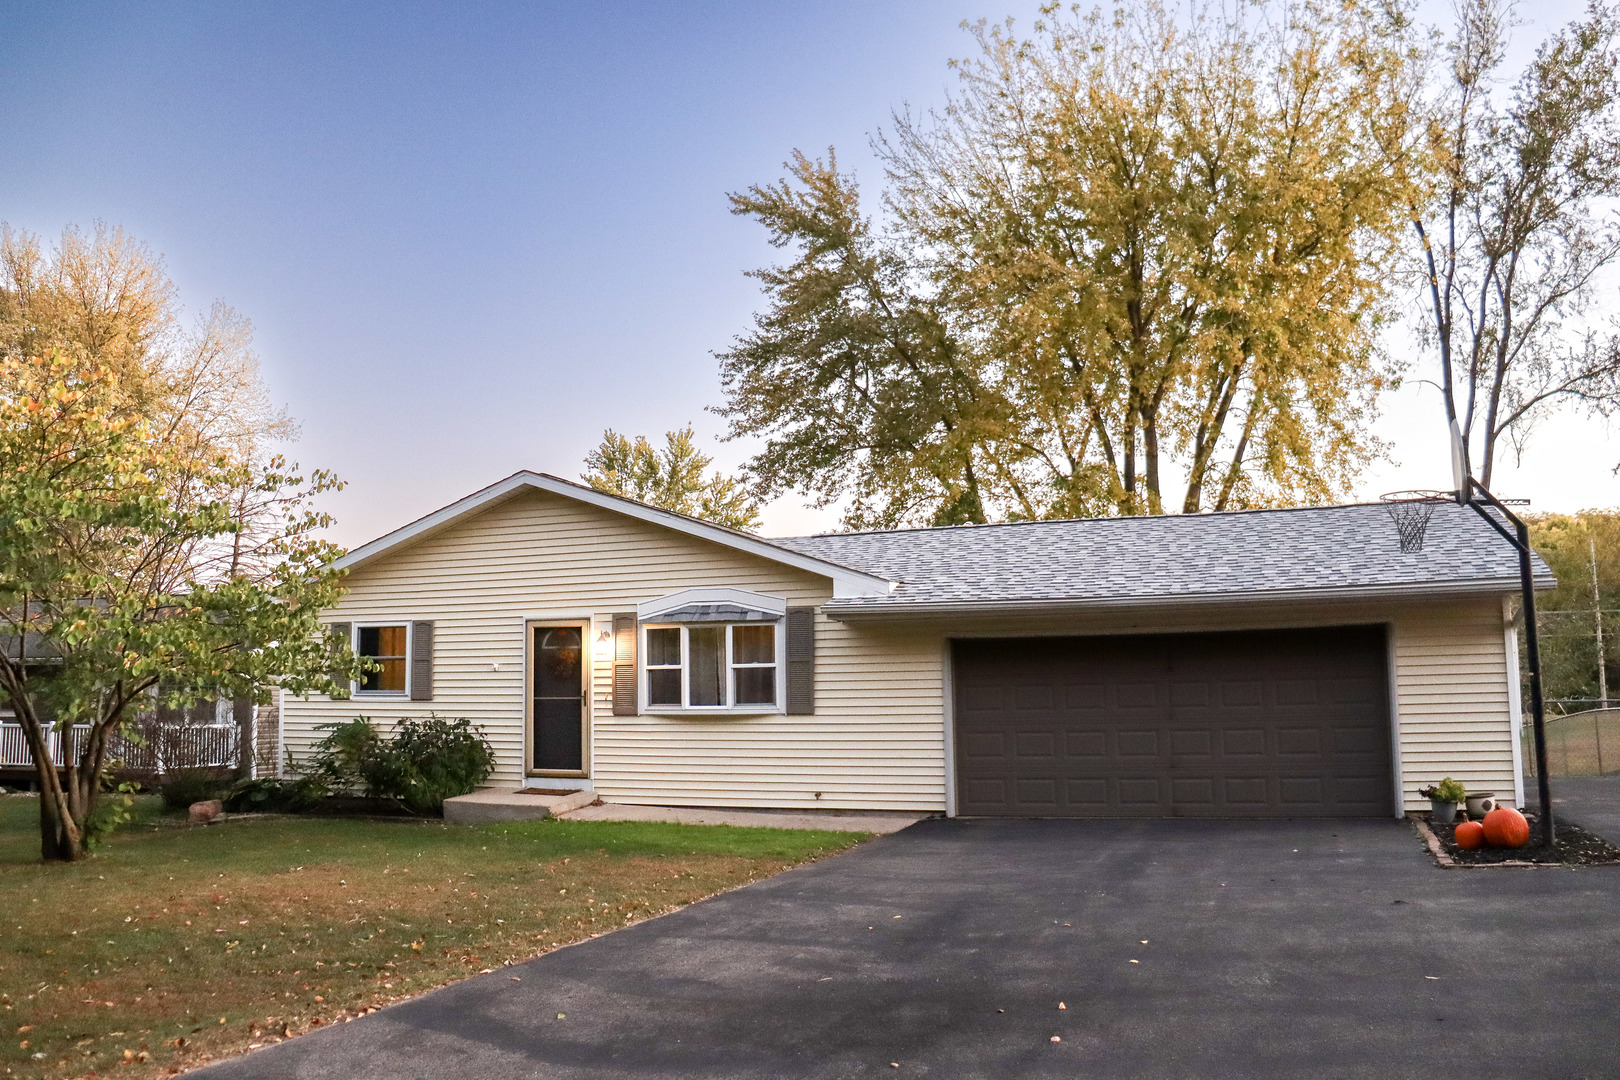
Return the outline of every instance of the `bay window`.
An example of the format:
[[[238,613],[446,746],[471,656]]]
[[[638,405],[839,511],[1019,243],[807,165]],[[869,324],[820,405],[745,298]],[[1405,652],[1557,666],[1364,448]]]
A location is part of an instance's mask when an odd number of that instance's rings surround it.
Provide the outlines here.
[[[760,623],[701,623],[681,625],[648,626],[644,627],[645,687],[647,707],[653,710],[730,710],[775,711],[780,700],[778,646],[779,632],[776,622]]]

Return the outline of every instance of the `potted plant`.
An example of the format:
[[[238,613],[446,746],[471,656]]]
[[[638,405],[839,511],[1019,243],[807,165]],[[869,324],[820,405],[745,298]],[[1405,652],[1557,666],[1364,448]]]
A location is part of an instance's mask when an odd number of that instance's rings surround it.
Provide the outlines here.
[[[1420,789],[1419,793],[1429,798],[1431,803],[1431,821],[1443,824],[1450,824],[1455,822],[1459,806],[1467,797],[1465,785],[1450,777],[1445,777],[1440,782],[1429,788]]]

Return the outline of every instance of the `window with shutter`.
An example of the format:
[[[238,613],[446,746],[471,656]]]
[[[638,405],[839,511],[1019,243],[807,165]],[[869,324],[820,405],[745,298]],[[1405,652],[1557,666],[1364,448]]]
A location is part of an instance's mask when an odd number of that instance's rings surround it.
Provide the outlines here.
[[[792,715],[809,715],[815,712],[814,670],[815,666],[815,609],[811,607],[793,607],[788,609],[786,616],[786,648],[787,658],[786,713]]]
[[[614,647],[614,657],[612,699],[612,711],[614,715],[636,715],[638,710],[637,648],[638,626],[636,613],[617,613],[612,616]]]
[[[433,693],[434,623],[430,621],[413,621],[411,625],[410,666],[410,699],[416,701],[431,701]]]

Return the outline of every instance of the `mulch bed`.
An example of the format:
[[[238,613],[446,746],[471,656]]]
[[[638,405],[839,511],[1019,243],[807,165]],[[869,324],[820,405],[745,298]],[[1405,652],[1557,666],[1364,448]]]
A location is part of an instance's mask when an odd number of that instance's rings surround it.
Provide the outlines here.
[[[1454,840],[1455,824],[1428,823],[1447,854],[1460,866],[1519,864],[1577,866],[1620,864],[1620,848],[1578,825],[1563,821],[1555,821],[1555,846],[1550,849],[1540,846],[1540,828],[1535,814],[1525,813],[1531,827],[1531,842],[1519,849],[1496,848],[1488,846],[1469,850],[1459,849]]]
[[[305,816],[330,817],[388,818],[400,818],[416,820],[438,820],[438,815],[415,815],[393,800],[352,796],[331,796],[319,800],[313,807],[302,812]]]

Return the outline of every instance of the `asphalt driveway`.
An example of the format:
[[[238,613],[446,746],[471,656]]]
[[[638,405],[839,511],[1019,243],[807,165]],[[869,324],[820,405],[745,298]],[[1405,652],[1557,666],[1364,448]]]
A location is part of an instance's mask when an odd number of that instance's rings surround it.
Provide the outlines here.
[[[1611,775],[1559,778],[1552,779],[1551,789],[1555,821],[1567,820],[1578,824],[1616,844],[1620,844],[1620,773]],[[1535,806],[1537,795],[1535,779],[1531,777],[1525,780],[1525,792],[1530,805]]]
[[[1620,868],[1438,870],[1409,826],[1392,822],[955,822],[936,820],[667,916],[195,1073],[199,1079],[642,1077],[1036,1077],[1181,1078],[1608,1077],[1620,1070]]]

